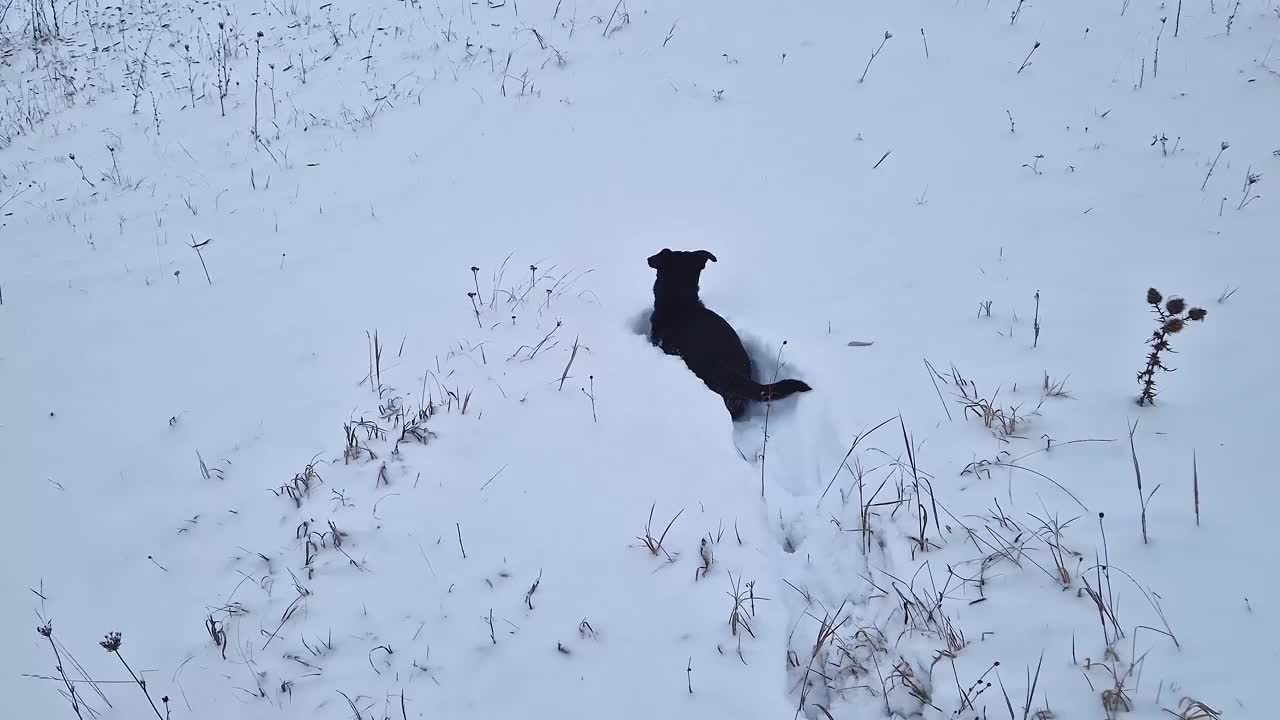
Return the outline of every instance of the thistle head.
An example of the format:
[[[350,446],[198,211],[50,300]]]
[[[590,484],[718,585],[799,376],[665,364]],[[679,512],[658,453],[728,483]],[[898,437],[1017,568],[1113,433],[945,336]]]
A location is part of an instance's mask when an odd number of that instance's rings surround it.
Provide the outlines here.
[[[117,652],[122,644],[122,635],[119,631],[109,633],[106,635],[104,640],[99,643],[107,652]]]

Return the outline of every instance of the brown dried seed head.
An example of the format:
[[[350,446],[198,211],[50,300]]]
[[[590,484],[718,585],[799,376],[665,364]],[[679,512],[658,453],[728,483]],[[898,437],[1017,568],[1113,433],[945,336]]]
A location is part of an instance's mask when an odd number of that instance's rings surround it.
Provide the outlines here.
[[[1154,305],[1158,305],[1163,299],[1161,294],[1156,288],[1149,288],[1147,292],[1147,303]]]
[[[111,632],[106,635],[104,640],[99,643],[107,652],[117,652],[122,644],[122,636],[120,632]]]
[[[1166,332],[1171,334],[1175,334],[1181,331],[1185,327],[1183,320],[1176,318],[1171,318],[1165,323],[1163,327]]]
[[[1188,319],[1195,321],[1203,321],[1207,315],[1207,311],[1202,308],[1194,307],[1188,313]]]
[[[1186,308],[1186,303],[1184,299],[1175,297],[1168,300],[1166,304],[1166,309],[1170,314],[1177,315],[1182,313]]]

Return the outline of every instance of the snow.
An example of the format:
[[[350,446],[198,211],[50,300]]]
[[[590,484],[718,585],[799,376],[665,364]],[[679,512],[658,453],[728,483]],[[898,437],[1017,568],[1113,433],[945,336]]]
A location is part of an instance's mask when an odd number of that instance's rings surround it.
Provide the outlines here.
[[[1265,717],[1278,643],[1266,533],[1280,492],[1268,476],[1279,255],[1271,182],[1280,175],[1280,11],[1274,0],[820,3],[601,1],[194,3],[14,3],[0,19],[0,444],[7,502],[0,692],[16,717],[75,717],[58,658],[85,718],[741,717],[1166,717],[1203,718],[1187,697],[1234,718]],[[816,388],[733,426],[718,397],[643,337],[653,278],[644,258],[662,248],[712,250],[701,296],[740,330],[763,372],[801,377]],[[1176,336],[1155,407],[1135,404],[1153,316],[1143,298],[1149,286],[1209,311]],[[962,391],[1020,419],[1010,434],[966,411]],[[224,115],[219,96],[221,47],[229,47]],[[96,644],[120,631],[119,658]],[[120,660],[144,679],[155,712]]]

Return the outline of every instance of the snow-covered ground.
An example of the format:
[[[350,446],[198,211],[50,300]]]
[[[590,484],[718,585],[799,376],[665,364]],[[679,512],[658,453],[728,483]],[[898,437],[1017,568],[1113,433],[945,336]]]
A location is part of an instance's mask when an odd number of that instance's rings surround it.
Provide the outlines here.
[[[11,717],[162,718],[944,718],[1268,718],[1280,637],[1268,532],[1280,494],[1271,476],[1280,220],[1280,12],[1275,0],[995,0],[775,3],[752,0],[407,0],[236,2],[27,0],[0,6],[0,465],[5,498],[0,693]],[[643,337],[653,278],[644,258],[662,248],[712,250],[702,296],[749,340],[763,373],[800,376],[816,388],[735,426],[717,396]],[[1154,321],[1149,286],[1209,311],[1173,338],[1155,407],[1135,403]],[[118,630],[117,654],[98,646]]]

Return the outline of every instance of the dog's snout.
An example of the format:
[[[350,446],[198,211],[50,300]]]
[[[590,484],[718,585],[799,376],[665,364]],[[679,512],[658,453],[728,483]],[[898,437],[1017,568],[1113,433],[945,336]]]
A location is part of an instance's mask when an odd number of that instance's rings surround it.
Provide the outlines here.
[[[671,249],[665,248],[648,258],[648,265],[655,270],[660,268],[663,263],[672,253]]]

